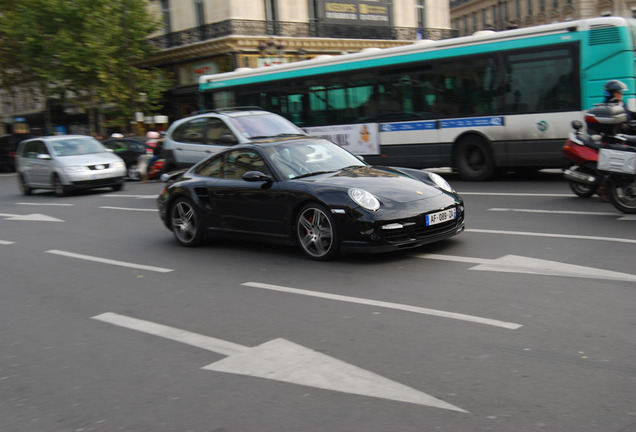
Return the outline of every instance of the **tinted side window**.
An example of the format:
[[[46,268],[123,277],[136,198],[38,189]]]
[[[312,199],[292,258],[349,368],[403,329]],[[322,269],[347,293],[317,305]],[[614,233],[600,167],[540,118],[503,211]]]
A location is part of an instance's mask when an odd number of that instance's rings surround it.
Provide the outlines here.
[[[207,123],[206,136],[206,143],[211,144],[225,144],[221,142],[221,137],[228,134],[234,137],[234,135],[226,124],[221,119],[215,118],[209,118]]]
[[[224,168],[223,177],[227,179],[241,179],[244,174],[250,171],[259,171],[264,173],[268,173],[263,160],[256,152],[244,150],[238,150],[225,154],[227,155]]]
[[[201,163],[196,169],[195,171],[198,175],[216,178],[222,178],[223,174],[224,156],[220,155]]]
[[[176,141],[186,143],[205,144],[205,136],[206,118],[198,118],[185,123],[176,128],[171,137]]]
[[[49,153],[44,142],[39,140],[35,140],[37,141],[32,141],[25,144],[23,151],[22,157],[31,158],[35,159],[38,154],[49,154]]]

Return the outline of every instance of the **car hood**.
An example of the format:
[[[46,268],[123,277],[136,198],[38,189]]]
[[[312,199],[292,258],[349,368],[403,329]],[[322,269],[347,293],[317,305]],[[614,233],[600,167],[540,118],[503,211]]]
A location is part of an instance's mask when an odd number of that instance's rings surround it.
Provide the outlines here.
[[[381,199],[404,203],[426,199],[443,194],[442,190],[398,171],[385,167],[373,167],[363,166],[332,173],[304,179],[321,185],[331,185],[343,188],[358,188],[366,190]]]
[[[90,165],[101,164],[114,163],[122,160],[121,158],[113,153],[109,152],[105,152],[101,153],[95,153],[78,155],[60,156],[55,158],[65,165]]]

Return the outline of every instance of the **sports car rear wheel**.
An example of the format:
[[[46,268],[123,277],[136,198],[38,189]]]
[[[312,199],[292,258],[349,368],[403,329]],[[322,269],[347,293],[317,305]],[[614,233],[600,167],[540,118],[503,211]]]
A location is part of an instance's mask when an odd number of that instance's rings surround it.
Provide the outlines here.
[[[296,220],[295,229],[296,238],[304,253],[310,258],[315,260],[324,261],[331,260],[337,257],[339,253],[339,239],[334,219],[328,209],[322,205],[317,203],[312,203],[303,207],[299,213]]]
[[[184,246],[193,247],[200,245],[203,240],[203,228],[201,224],[201,217],[199,212],[191,200],[184,198],[178,198],[171,208],[170,215],[170,220],[172,231],[177,241]]]

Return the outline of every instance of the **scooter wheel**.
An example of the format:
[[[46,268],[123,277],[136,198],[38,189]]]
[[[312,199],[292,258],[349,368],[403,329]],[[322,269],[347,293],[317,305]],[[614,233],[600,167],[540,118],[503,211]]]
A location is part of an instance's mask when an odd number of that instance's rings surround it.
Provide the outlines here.
[[[592,186],[574,182],[569,182],[570,187],[573,193],[578,196],[584,198],[590,197],[596,193],[597,188],[596,184]]]
[[[612,182],[609,187],[609,199],[613,206],[624,213],[631,214],[636,214],[636,179],[630,183],[622,183]]]

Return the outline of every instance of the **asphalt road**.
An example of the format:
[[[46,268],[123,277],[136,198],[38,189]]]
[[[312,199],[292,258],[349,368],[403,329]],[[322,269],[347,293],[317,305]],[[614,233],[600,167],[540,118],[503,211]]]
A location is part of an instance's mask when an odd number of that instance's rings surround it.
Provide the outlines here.
[[[128,183],[122,192],[99,190],[58,198],[47,192],[21,197],[13,175],[0,175],[0,432],[146,431],[151,432],[257,432],[308,431],[351,432],[447,431],[456,432],[497,431],[636,432],[636,228],[636,215],[624,215],[597,198],[576,198],[558,174],[550,172],[522,178],[511,176],[487,183],[465,183],[450,174],[447,178],[466,199],[467,231],[453,239],[418,249],[383,255],[352,255],[328,264],[310,261],[294,248],[246,242],[216,241],[196,249],[181,248],[159,221],[154,200],[162,183]]]

